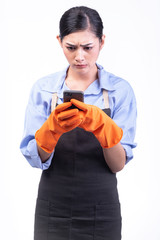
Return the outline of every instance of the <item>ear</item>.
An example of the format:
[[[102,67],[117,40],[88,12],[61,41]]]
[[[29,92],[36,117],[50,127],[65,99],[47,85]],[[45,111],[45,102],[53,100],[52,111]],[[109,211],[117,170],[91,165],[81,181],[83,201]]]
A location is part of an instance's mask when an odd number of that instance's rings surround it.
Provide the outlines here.
[[[100,51],[102,49],[105,43],[105,40],[106,36],[104,35],[102,35],[102,38],[100,44]]]
[[[56,36],[56,37],[61,47],[62,47],[62,43],[61,39],[59,35]]]

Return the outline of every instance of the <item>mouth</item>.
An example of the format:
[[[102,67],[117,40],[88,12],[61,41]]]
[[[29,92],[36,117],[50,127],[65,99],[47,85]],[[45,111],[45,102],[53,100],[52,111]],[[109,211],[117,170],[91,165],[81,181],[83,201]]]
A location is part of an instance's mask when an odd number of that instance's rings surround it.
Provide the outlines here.
[[[77,67],[75,68],[82,69],[87,67],[87,64],[78,64],[74,66]]]

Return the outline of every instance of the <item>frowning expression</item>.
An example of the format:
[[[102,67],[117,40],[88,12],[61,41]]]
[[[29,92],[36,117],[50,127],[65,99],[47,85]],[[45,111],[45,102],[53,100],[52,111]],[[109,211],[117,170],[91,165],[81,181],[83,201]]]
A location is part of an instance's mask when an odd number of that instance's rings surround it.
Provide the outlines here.
[[[61,41],[60,37],[57,37],[60,43],[63,50],[65,56],[72,69],[72,70],[83,73],[86,73],[91,70],[95,67],[95,64],[99,55],[100,51],[102,48],[104,44],[104,37],[103,35],[101,42],[98,37],[96,37],[94,33],[88,30],[84,30],[86,31],[80,31],[73,33],[70,34],[64,37],[62,41]]]

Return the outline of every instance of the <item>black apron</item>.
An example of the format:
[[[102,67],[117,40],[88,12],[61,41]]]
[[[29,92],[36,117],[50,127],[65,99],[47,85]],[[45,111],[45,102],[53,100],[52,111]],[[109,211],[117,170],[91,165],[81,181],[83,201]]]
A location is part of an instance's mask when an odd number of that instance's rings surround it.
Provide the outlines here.
[[[48,170],[43,170],[40,182],[36,207],[35,218],[34,240],[121,240],[121,219],[120,206],[117,188],[117,182],[116,175],[111,172],[103,156],[103,150],[95,136],[91,133],[79,128],[75,129],[62,135],[59,140],[56,146],[54,156],[51,164]],[[105,109],[106,114],[109,109]]]

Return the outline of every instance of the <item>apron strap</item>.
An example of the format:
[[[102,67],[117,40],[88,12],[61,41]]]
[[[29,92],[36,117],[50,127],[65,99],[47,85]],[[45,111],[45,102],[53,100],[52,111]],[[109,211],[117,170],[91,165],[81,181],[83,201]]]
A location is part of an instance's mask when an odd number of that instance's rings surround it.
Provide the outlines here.
[[[58,98],[57,93],[53,93],[52,97],[51,108],[51,112],[55,109],[57,102]]]
[[[103,89],[103,95],[105,108],[108,109],[109,107],[109,100],[108,91],[105,89]]]
[[[109,102],[108,91],[105,89],[103,89],[103,93],[104,103],[106,109],[109,108]],[[57,102],[58,98],[57,93],[53,93],[52,97],[51,108],[51,112],[55,109]]]

